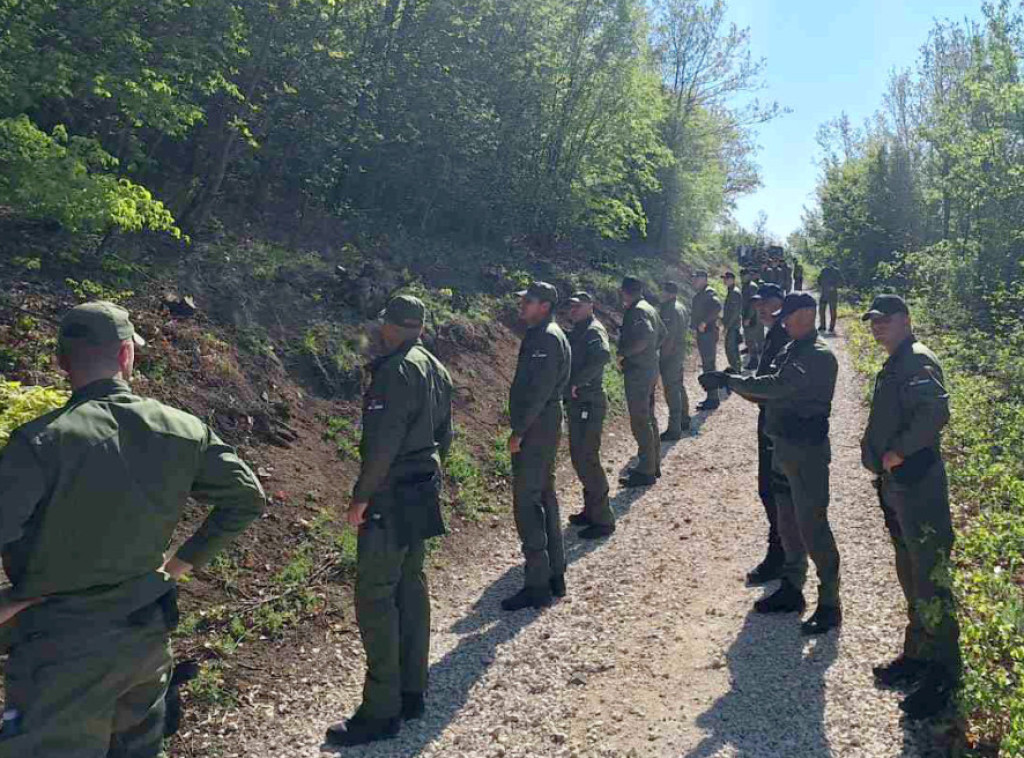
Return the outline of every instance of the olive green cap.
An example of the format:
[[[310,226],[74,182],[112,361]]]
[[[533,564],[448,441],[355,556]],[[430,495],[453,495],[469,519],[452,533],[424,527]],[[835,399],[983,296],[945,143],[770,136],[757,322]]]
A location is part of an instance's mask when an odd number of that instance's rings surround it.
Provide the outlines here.
[[[892,294],[884,294],[875,297],[870,308],[862,317],[862,321],[867,321],[877,318],[900,313],[909,315],[909,309],[904,299],[898,295]]]
[[[61,348],[74,344],[85,344],[96,346],[131,340],[140,347],[146,344],[144,339],[137,334],[126,309],[113,303],[104,301],[96,301],[77,306],[66,313],[61,321],[58,340]]]
[[[569,299],[568,302],[573,305],[584,303],[593,303],[594,300],[591,294],[585,291],[577,291],[572,294]]]
[[[558,303],[558,293],[556,288],[552,285],[546,282],[540,281],[534,281],[527,289],[516,293],[517,297],[523,297],[533,299],[542,302],[548,302],[554,305]]]
[[[410,295],[398,295],[390,300],[381,315],[382,319],[387,323],[406,328],[422,327],[425,323],[426,313],[426,307],[420,299]]]

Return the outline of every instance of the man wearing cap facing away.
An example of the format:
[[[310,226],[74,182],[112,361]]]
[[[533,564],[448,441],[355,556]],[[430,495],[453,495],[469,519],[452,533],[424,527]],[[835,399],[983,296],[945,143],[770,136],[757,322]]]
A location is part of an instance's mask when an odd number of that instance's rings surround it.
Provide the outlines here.
[[[669,412],[667,430],[660,435],[661,441],[672,441],[681,439],[684,433],[690,429],[691,423],[689,408],[689,401],[684,382],[684,368],[687,349],[687,340],[689,329],[689,315],[685,307],[678,300],[678,283],[669,281],[662,285],[663,296],[659,308],[659,314],[666,328],[666,337],[660,350],[660,371],[665,399]]]
[[[783,474],[773,472],[772,457],[773,446],[771,440],[765,433],[765,403],[759,402],[757,429],[758,453],[758,490],[769,526],[767,552],[764,560],[747,574],[747,582],[755,586],[765,584],[780,577],[784,563],[785,555],[778,527],[778,511],[775,499],[775,489],[788,490],[788,481]],[[774,362],[780,351],[790,340],[788,334],[774,314],[781,309],[784,299],[782,288],[775,284],[763,284],[752,298],[752,304],[759,322],[768,326],[755,375],[761,377],[774,373]]]
[[[418,298],[403,294],[390,299],[383,314],[379,335],[385,354],[370,363],[371,383],[364,397],[360,472],[344,518],[358,533],[355,603],[357,621],[366,654],[367,666],[362,703],[352,717],[327,729],[326,743],[339,746],[359,745],[396,736],[403,720],[420,719],[425,709],[430,639],[430,601],[424,566],[426,540],[445,533],[440,507],[442,467],[453,440],[452,381],[445,367],[420,342],[427,310]]]
[[[830,448],[828,423],[838,369],[838,361],[815,331],[815,299],[806,293],[787,295],[780,310],[775,314],[792,340],[777,356],[772,373],[750,378],[718,371],[701,379],[710,388],[725,385],[746,399],[765,404],[765,432],[773,446],[773,471],[783,475],[788,487],[775,487],[779,527],[785,553],[779,590],[754,604],[759,613],[802,612],[805,606],[802,590],[806,577],[808,552],[816,567],[819,580],[819,600],[814,614],[801,626],[804,634],[820,634],[840,626],[842,617],[839,594],[839,553],[828,521]]]
[[[691,308],[691,327],[695,332],[703,373],[715,372],[719,334],[718,325],[718,318],[722,308],[721,302],[714,290],[709,284],[707,271],[699,270],[693,273],[692,281],[695,291]],[[698,410],[713,410],[719,407],[719,390],[708,390],[706,399],[697,406]]]
[[[624,377],[624,385],[632,432],[638,444],[638,464],[619,480],[624,488],[652,486],[660,475],[660,436],[655,410],[655,395],[660,363],[660,349],[666,337],[666,327],[657,311],[644,297],[642,281],[631,277],[625,277],[620,288],[620,296],[625,310],[618,343],[618,361]]]
[[[875,339],[890,355],[876,378],[868,425],[861,443],[863,464],[879,478],[875,481],[886,524],[895,547],[897,574],[906,599],[908,618],[902,654],[889,664],[874,668],[875,679],[883,686],[917,688],[900,706],[913,719],[935,716],[947,707],[960,677],[959,631],[951,592],[949,564],[954,537],[951,520],[946,474],[941,452],[941,433],[949,418],[949,399],[941,367],[935,355],[914,337],[908,305],[897,295],[878,295],[863,320],[869,321]]]
[[[759,362],[759,357],[763,348],[765,336],[764,325],[759,321],[758,310],[755,306],[754,299],[758,292],[760,286],[754,276],[754,272],[750,269],[746,268],[741,270],[742,320],[743,340],[747,347],[748,353],[747,369],[756,370]]]
[[[571,372],[565,395],[569,432],[570,454],[573,466],[583,486],[584,510],[569,517],[570,523],[583,528],[579,536],[583,539],[597,539],[611,535],[615,530],[615,517],[610,505],[608,480],[601,462],[600,453],[607,402],[603,386],[604,371],[611,355],[608,333],[602,323],[595,317],[593,296],[586,292],[576,292],[570,299],[570,319],[574,326],[568,337],[571,350]]]
[[[570,347],[565,334],[553,318],[558,296],[554,286],[545,282],[533,282],[526,291],[520,292],[519,317],[528,326],[520,348],[516,371],[510,391],[509,413],[512,431],[509,441],[513,470],[513,509],[525,561],[524,587],[516,594],[502,601],[503,610],[514,611],[529,607],[538,608],[550,605],[553,597],[563,597],[566,591],[564,576],[566,564],[555,483],[555,466],[563,418],[562,400],[569,382],[571,367]]]
[[[732,271],[728,271],[722,276],[727,292],[724,305],[722,318],[725,335],[725,349],[728,366],[742,372],[743,367],[740,352],[740,332],[742,312],[742,296],[736,285],[736,277]]]
[[[68,375],[73,393],[65,406],[15,430],[0,459],[0,544],[5,570],[13,585],[5,617],[18,610],[10,626],[11,652],[5,670],[5,710],[0,738],[0,758],[102,758],[109,756],[152,758],[163,755],[166,694],[172,666],[168,637],[177,624],[176,580],[206,563],[260,515],[265,499],[255,475],[203,422],[193,416],[133,394],[130,387],[136,348],[144,345],[123,308],[105,301],[72,308],[61,321],[58,337],[58,362]],[[172,555],[165,555],[188,496],[214,505],[204,524]]]
[[[818,285],[820,299],[819,308],[819,331],[825,332],[826,326],[826,308],[829,314],[828,331],[834,334],[836,325],[839,291],[841,280],[841,274],[838,268],[830,262],[819,272]]]

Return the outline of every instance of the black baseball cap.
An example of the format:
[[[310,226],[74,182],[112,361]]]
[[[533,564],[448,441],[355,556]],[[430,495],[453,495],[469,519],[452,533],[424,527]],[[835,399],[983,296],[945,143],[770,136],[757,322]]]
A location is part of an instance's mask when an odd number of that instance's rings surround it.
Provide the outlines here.
[[[693,278],[705,278],[705,279],[709,278],[708,271],[701,269],[697,269],[699,270],[694,271],[692,275]]]
[[[633,294],[642,294],[644,287],[643,283],[639,278],[628,276],[622,279],[621,290]]]
[[[662,283],[662,290],[667,293],[672,294],[678,294],[679,290],[679,285],[677,282],[669,280]]]
[[[904,299],[898,295],[892,294],[883,294],[875,297],[870,308],[862,317],[862,321],[868,321],[878,317],[882,317],[900,313],[909,315],[909,309]]]
[[[548,302],[553,305],[558,303],[558,293],[556,288],[552,285],[546,282],[540,281],[535,281],[525,290],[514,293],[519,297],[523,297],[536,300],[542,302]]]
[[[760,286],[755,295],[751,296],[751,301],[773,299],[785,300],[785,294],[780,285],[772,283],[767,283]]]
[[[773,314],[773,317],[781,320],[798,311],[809,308],[814,310],[817,306],[817,303],[813,296],[806,293],[794,293],[786,296],[781,309]]]
[[[585,291],[577,291],[572,294],[568,300],[569,304],[574,305],[585,303],[593,303],[594,301],[593,296],[589,293]]]

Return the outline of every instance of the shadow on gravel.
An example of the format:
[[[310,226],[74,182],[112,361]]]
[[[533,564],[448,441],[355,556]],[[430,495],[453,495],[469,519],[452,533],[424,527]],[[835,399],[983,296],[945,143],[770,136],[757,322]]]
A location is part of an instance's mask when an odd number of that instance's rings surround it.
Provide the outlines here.
[[[710,734],[684,758],[701,758],[727,753],[741,757],[786,756],[790,758],[826,758],[834,754],[830,749],[824,724],[825,692],[824,675],[838,656],[838,638],[835,632],[818,638],[801,638],[797,615],[764,616],[751,612],[726,655],[733,690],[720,698],[696,720],[697,725]]]
[[[360,748],[345,748],[345,756],[386,756],[397,758],[411,758],[417,756],[455,720],[468,699],[472,688],[481,680],[495,659],[498,647],[508,642],[540,616],[544,611],[531,610],[509,613],[500,610],[500,600],[516,592],[523,585],[522,565],[509,570],[484,590],[469,615],[453,624],[452,631],[463,636],[457,646],[438,662],[431,666],[427,710],[423,720],[405,724],[400,741],[385,742]],[[569,527],[564,532],[567,564],[571,565],[603,545],[607,541],[584,541],[577,538],[575,528]],[[622,491],[612,499],[611,505],[618,518],[624,517],[647,492],[649,487]],[[320,749],[324,752],[331,752],[335,749],[325,745]],[[570,579],[569,592],[573,591]]]

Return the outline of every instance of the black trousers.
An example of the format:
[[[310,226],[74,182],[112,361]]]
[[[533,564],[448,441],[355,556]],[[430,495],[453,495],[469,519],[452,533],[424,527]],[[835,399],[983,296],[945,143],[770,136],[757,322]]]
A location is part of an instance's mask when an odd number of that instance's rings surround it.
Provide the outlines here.
[[[763,505],[769,525],[768,544],[768,559],[780,563],[784,560],[784,555],[778,525],[778,516],[773,485],[772,448],[772,441],[764,434],[765,414],[763,408],[759,411],[757,431],[758,443],[758,492]]]

